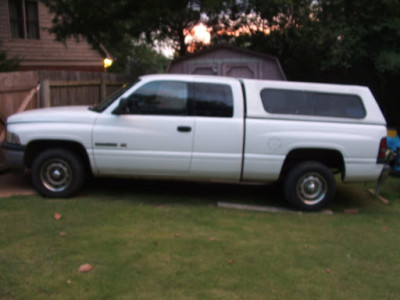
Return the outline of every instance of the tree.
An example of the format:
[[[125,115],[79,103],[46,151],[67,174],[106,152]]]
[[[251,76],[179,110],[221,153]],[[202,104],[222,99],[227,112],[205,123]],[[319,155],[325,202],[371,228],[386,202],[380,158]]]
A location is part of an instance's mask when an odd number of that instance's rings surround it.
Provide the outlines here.
[[[163,39],[168,37],[174,41],[174,45],[180,56],[187,53],[184,31],[190,29],[199,22],[202,4],[203,0],[132,0],[128,1],[124,0],[109,1],[103,0],[92,1],[70,0],[42,0],[54,15],[52,28],[49,30],[55,34],[60,41],[72,36],[78,38],[83,35],[94,47],[98,47],[101,42],[111,53],[121,58],[129,54],[129,47],[132,40],[138,39],[144,35],[150,45],[154,38]]]
[[[7,58],[7,55],[5,51],[1,50],[0,51],[0,72],[6,72],[15,71],[18,69],[19,65],[19,60],[15,58]]]
[[[160,10],[158,28],[159,33],[158,37],[162,39],[167,37],[173,40],[175,48],[180,57],[187,54],[187,46],[185,42],[185,32],[191,30],[200,20],[201,1],[197,0],[182,0],[164,1],[160,0]]]
[[[400,79],[400,5],[398,1],[386,0],[377,2],[372,0],[360,0],[278,1],[264,2],[255,0],[253,8],[260,16],[268,21],[271,27],[271,33],[258,32],[240,36],[233,41],[238,45],[245,46],[254,50],[275,55],[279,58],[289,79],[294,80],[344,83],[365,85],[370,87],[378,101],[390,125],[400,126],[400,104],[398,100],[400,95],[397,85]]]
[[[90,44],[97,49],[101,43],[119,60],[123,60],[128,56],[131,39],[137,38],[151,25],[145,22],[146,17],[141,12],[145,12],[147,1],[140,1],[136,0],[128,1],[119,0],[113,1],[99,0],[93,1],[67,0],[43,0],[44,3],[54,15],[52,19],[53,25],[50,31],[55,34],[58,40],[62,41],[69,37],[74,37],[79,40],[82,36],[87,39]]]
[[[322,67],[327,78],[331,81],[337,82],[339,81],[366,85],[370,87],[377,98],[390,124],[400,126],[400,104],[398,100],[400,95],[397,86],[400,76],[400,2],[389,0],[378,1],[368,0],[339,0],[335,1],[319,0],[318,5],[317,17],[320,32],[323,34],[325,43],[329,45],[323,61]]]
[[[168,65],[169,60],[163,55],[154,50],[153,48],[143,43],[135,45],[131,48],[131,52],[126,67],[127,68],[126,73],[136,78],[141,75],[155,73],[164,73]]]

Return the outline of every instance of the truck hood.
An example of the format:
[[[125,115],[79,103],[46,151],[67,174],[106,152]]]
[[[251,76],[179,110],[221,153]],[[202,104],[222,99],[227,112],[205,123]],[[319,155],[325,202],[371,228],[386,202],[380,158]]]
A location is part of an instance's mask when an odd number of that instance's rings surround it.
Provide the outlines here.
[[[11,116],[7,119],[8,124],[19,123],[25,123],[38,122],[45,123],[43,122],[54,123],[84,123],[88,124],[93,123],[98,114],[97,112],[92,111],[88,109],[88,106],[71,106],[67,107],[57,107],[45,108],[30,110],[15,114]]]

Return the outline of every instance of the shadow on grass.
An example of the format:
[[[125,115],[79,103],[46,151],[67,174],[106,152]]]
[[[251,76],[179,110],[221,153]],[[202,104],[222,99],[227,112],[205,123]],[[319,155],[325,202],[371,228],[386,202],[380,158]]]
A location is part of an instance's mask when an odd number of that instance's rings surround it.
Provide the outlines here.
[[[392,210],[395,203],[394,199],[390,199],[389,203],[384,203],[380,198],[370,191],[375,191],[377,184],[373,182],[371,182],[367,184],[362,183],[356,184],[339,184],[335,198],[332,204],[331,203],[331,208],[336,211],[342,211],[348,209],[356,209],[365,211],[366,210],[373,211],[389,209]],[[384,186],[380,193],[381,197],[383,190],[387,188]],[[386,186],[390,187],[391,183]]]
[[[219,202],[229,202],[229,203],[290,208],[284,200],[282,188],[279,184],[275,183],[264,185],[248,185],[238,184],[216,183],[152,180],[132,179],[101,178],[91,179],[80,195],[87,196],[109,197],[114,199],[158,205],[215,205]],[[336,197],[327,208],[336,211],[341,211],[354,208],[361,209],[374,209],[382,204],[379,200],[368,193],[367,188],[364,184],[344,184],[338,183]]]
[[[83,191],[81,195],[116,197],[120,199],[129,199],[133,201],[146,201],[147,203],[158,204],[200,205],[216,205],[217,202],[225,202],[260,205],[288,207],[283,199],[283,194],[280,186],[276,184],[262,185],[250,185],[219,183],[190,182],[182,181],[174,181],[131,179],[98,178],[91,180]]]

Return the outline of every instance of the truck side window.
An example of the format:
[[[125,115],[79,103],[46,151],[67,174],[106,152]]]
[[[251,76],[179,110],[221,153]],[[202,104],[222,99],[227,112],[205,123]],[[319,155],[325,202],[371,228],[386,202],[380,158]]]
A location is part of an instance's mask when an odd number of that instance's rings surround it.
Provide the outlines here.
[[[365,117],[365,111],[361,100],[358,96],[352,95],[339,94],[319,93],[313,93],[315,115],[324,116],[340,117],[351,118],[361,118]]]
[[[312,104],[303,91],[288,90],[268,89],[264,89],[261,93],[262,101],[265,110],[270,113],[283,114],[290,114],[309,115],[313,115],[313,109]]]
[[[233,117],[233,98],[232,91],[230,86],[225,84],[196,83],[194,83],[193,86],[194,113],[196,116],[215,117]]]
[[[130,114],[155,115],[187,115],[188,93],[188,85],[186,82],[176,81],[154,81],[145,84],[128,97],[128,106]]]
[[[261,97],[264,108],[267,112],[275,114],[287,114],[321,116],[347,118],[353,118],[360,119],[365,117],[366,113],[361,100],[357,95],[326,93],[306,91],[296,90],[264,89],[261,92]]]

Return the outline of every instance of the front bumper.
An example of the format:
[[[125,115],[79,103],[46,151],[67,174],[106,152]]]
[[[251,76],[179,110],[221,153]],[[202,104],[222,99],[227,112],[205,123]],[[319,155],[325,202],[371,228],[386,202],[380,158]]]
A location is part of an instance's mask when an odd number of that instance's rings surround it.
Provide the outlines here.
[[[4,169],[24,169],[24,158],[25,146],[18,145],[12,144],[6,142],[2,142],[1,147],[5,153],[5,160],[3,164]]]

